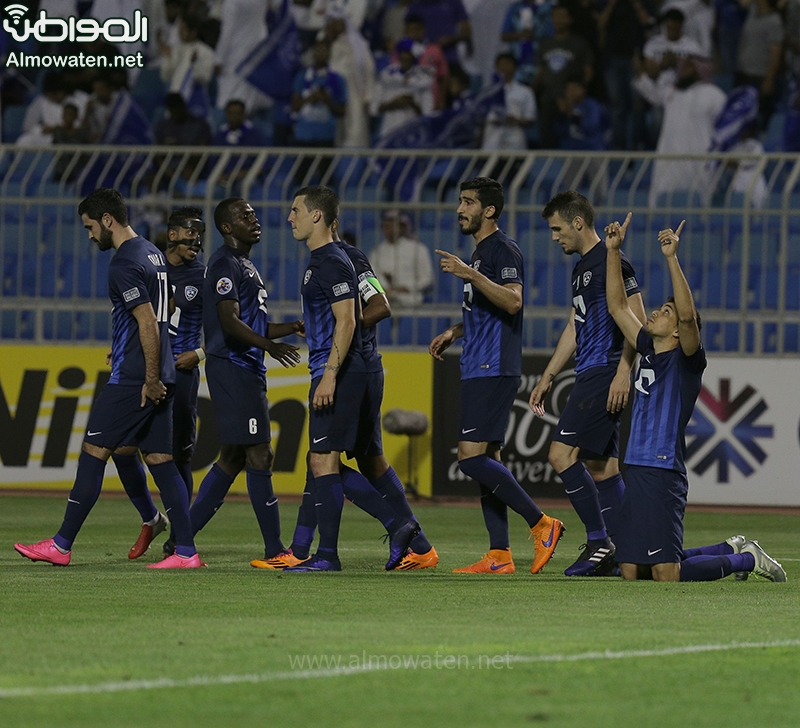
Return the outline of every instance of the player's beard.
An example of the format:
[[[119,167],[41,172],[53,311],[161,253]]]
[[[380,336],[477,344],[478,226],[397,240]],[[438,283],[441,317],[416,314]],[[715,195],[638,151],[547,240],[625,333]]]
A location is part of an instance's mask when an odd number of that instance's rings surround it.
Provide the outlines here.
[[[105,251],[113,248],[113,235],[110,230],[103,228],[100,233],[100,238],[96,242],[100,251]]]
[[[467,220],[459,220],[459,224],[462,234],[467,235],[473,235],[479,231],[481,227],[481,220],[479,216],[472,217],[464,216]]]

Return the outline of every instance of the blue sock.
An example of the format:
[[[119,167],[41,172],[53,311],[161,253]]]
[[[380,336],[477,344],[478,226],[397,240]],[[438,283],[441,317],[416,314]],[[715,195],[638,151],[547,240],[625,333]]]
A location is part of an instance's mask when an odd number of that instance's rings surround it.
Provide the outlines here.
[[[298,513],[297,522],[293,536],[291,548],[293,555],[301,559],[305,559],[309,557],[311,544],[313,543],[317,525],[317,519],[315,503],[315,481],[309,469],[306,473],[306,483],[300,507]]]
[[[755,563],[753,555],[748,553],[720,555],[699,555],[690,557],[681,561],[680,581],[711,581],[723,578],[737,571],[744,571],[749,572],[753,570]]]
[[[314,478],[316,494],[316,509],[319,531],[319,545],[318,552],[324,559],[338,559],[338,539],[342,508],[344,499],[341,475],[337,473]]]
[[[716,556],[733,554],[735,552],[729,543],[723,541],[722,543],[690,549],[684,549],[682,557],[684,560],[695,556],[706,555]]]
[[[505,503],[495,496],[487,486],[479,483],[481,494],[481,506],[485,524],[490,537],[490,549],[509,549],[508,521],[508,509]]]
[[[390,535],[395,533],[398,528],[406,523],[406,519],[400,518],[393,508],[361,473],[343,464],[341,471],[342,483],[344,495],[360,509],[377,520],[386,528]]]
[[[370,481],[374,487],[397,514],[406,519],[417,521],[407,500],[405,489],[394,469],[390,466],[386,472],[378,478]],[[426,553],[431,550],[431,545],[421,528],[419,534],[410,542],[410,547],[417,555]]]
[[[198,533],[211,519],[216,512],[222,505],[225,497],[233,482],[234,477],[227,474],[216,462],[206,475],[201,484],[195,501],[190,511],[193,533]]]
[[[171,523],[176,544],[175,553],[181,556],[188,557],[196,554],[189,511],[189,502],[185,484],[174,462],[174,460],[155,465],[148,465],[149,469],[160,492],[161,499]]]
[[[175,461],[177,467],[186,486],[189,501],[191,502],[194,489],[194,485],[193,474],[190,460],[184,460],[180,461]]]
[[[613,539],[615,534],[619,533],[619,521],[621,514],[621,507],[625,486],[621,473],[617,473],[609,478],[596,482],[596,486],[601,513],[609,538]]]
[[[582,461],[578,461],[559,474],[563,482],[565,491],[571,502],[574,509],[586,527],[587,539],[590,545],[608,545],[608,535],[600,508],[597,489],[594,481]]]
[[[74,541],[87,516],[98,499],[102,486],[106,462],[82,451],[79,457],[75,482],[70,492],[63,522],[58,532],[54,537],[55,545],[64,550],[71,550]]]
[[[127,496],[138,512],[143,523],[147,523],[156,518],[158,512],[148,488],[146,474],[138,454],[126,455],[114,453],[112,458]]]
[[[246,472],[248,493],[263,537],[265,548],[265,558],[269,559],[286,549],[280,538],[280,521],[278,500],[274,493],[272,482],[272,472],[268,470],[258,470],[247,468]]]
[[[499,462],[484,454],[459,461],[459,467],[464,474],[472,478],[488,488],[497,498],[523,517],[531,528],[542,518],[542,512],[531,498],[519,484],[509,470]]]

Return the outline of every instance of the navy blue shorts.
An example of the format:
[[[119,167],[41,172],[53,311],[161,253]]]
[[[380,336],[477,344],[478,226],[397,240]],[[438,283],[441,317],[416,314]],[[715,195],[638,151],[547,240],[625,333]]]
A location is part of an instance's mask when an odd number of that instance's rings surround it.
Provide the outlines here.
[[[194,448],[196,436],[197,400],[200,377],[199,369],[195,367],[190,370],[176,370],[176,379],[175,394],[173,406],[173,458],[177,461],[185,461],[191,459]]]
[[[577,375],[574,386],[569,396],[567,404],[561,414],[553,439],[564,444],[581,449],[580,457],[586,459],[594,457],[619,457],[619,433],[621,412],[612,413],[607,410],[608,392],[617,369],[617,365],[605,367],[595,367]]]
[[[461,408],[459,441],[478,442],[504,443],[511,410],[518,391],[520,378],[513,376],[503,376],[499,377],[480,377],[461,380],[460,403]]]
[[[316,411],[311,404],[315,391],[321,380],[321,376],[312,380],[309,395],[309,451],[314,452],[354,452],[359,434],[359,420],[367,387],[367,376],[364,372],[350,374],[341,372],[337,378],[332,406]]]
[[[172,420],[175,384],[167,385],[167,398],[157,406],[150,400],[141,408],[142,385],[132,385],[106,384],[93,404],[89,417],[84,441],[95,446],[114,450],[120,447],[129,446],[139,447],[143,453],[172,454],[173,426]]]
[[[358,429],[355,447],[347,452],[347,458],[360,457],[375,457],[383,454],[382,443],[381,408],[384,391],[384,372],[371,372],[363,375],[366,379],[366,387],[358,418]]]
[[[225,444],[249,446],[271,442],[270,425],[266,392],[266,381],[259,374],[220,357],[211,356],[206,359],[206,375],[214,412],[218,436],[220,441]]]
[[[622,501],[619,531],[615,536],[617,562],[644,565],[681,562],[683,550],[683,523],[688,491],[688,481],[685,474],[670,470],[640,466],[628,466],[625,478],[626,487]]]

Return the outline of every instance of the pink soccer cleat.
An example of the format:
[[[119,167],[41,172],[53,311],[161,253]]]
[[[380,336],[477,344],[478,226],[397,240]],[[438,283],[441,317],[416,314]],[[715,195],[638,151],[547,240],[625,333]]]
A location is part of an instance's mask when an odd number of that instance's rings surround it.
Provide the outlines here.
[[[208,565],[201,561],[199,555],[195,554],[189,558],[182,557],[177,554],[173,554],[159,562],[147,565],[147,568],[153,569],[198,568],[207,566]]]
[[[19,543],[14,544],[14,547],[17,552],[33,561],[41,561],[50,563],[59,566],[65,566],[69,565],[71,558],[71,551],[63,554],[56,546],[52,538],[30,545],[26,545]]]

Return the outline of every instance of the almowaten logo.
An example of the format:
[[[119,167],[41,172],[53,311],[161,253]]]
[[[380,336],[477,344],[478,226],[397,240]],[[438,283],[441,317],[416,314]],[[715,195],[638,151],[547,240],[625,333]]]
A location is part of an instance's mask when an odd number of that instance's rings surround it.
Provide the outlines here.
[[[11,4],[4,8],[6,17],[3,22],[3,29],[16,41],[22,43],[33,37],[38,41],[43,43],[76,42],[90,43],[102,38],[110,43],[134,43],[139,41],[146,42],[148,38],[148,20],[138,9],[134,11],[132,22],[124,18],[108,18],[102,23],[92,18],[78,18],[74,16],[65,19],[48,17],[45,10],[41,10],[33,22],[25,16],[30,9],[21,4]]]
[[[686,429],[687,441],[686,462],[696,474],[701,475],[716,463],[718,483],[729,483],[730,466],[735,467],[746,477],[751,475],[757,466],[763,464],[768,455],[757,440],[774,438],[774,426],[760,423],[760,418],[768,409],[768,405],[752,386],[747,385],[731,399],[730,378],[720,378],[717,397],[704,385],[691,420]]]

